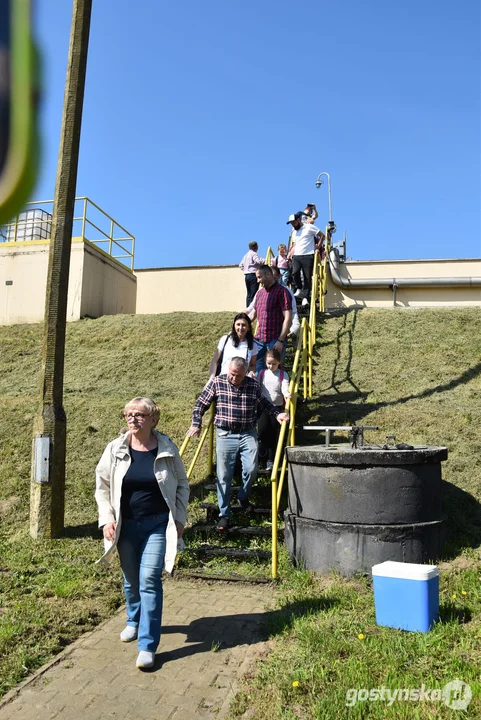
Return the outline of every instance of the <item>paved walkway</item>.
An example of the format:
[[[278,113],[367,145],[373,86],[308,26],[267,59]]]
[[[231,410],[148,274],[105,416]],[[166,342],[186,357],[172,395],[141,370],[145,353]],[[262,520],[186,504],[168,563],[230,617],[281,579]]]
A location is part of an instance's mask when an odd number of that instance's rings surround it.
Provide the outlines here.
[[[262,642],[266,604],[273,600],[273,587],[269,585],[249,585],[234,583],[177,580],[167,580],[164,585],[163,635],[153,671],[142,672],[135,668],[137,653],[136,643],[125,644],[118,639],[126,621],[123,610],[94,630],[82,637],[18,688],[7,695],[0,704],[0,720],[105,720],[109,718],[140,718],[144,720],[188,720],[222,718],[227,712],[238,680],[256,656],[266,650]]]

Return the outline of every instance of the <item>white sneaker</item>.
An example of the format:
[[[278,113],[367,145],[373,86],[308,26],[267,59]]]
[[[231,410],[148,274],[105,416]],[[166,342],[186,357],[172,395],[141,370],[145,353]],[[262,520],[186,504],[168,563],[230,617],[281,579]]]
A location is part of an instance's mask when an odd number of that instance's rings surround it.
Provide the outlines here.
[[[132,626],[127,625],[124,629],[120,634],[120,638],[122,642],[131,642],[137,638],[138,632],[137,628]]]
[[[268,461],[266,465],[266,471],[271,472],[273,468],[273,463],[274,462]]]
[[[301,293],[301,289],[299,289],[294,292],[294,297],[299,297]]]
[[[141,669],[145,669],[152,668],[154,665],[155,653],[148,651],[140,651],[137,658],[136,663],[136,667]]]
[[[309,302],[307,298],[303,298],[302,302],[301,303],[302,306],[304,307],[309,305]]]

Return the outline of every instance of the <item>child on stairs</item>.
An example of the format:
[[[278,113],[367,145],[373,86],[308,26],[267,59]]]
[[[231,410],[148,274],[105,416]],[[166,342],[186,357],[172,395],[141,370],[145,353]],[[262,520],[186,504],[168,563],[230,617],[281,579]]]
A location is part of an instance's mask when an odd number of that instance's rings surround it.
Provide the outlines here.
[[[273,348],[266,351],[266,369],[261,371],[258,376],[258,380],[261,386],[263,394],[275,405],[281,407],[285,407],[285,401],[291,397],[289,391],[289,376],[281,367],[281,357],[279,352]],[[280,430],[280,426],[275,417],[271,417],[265,410],[260,417],[258,423],[259,455],[261,460],[264,454],[267,458],[266,470],[270,472],[272,469]]]

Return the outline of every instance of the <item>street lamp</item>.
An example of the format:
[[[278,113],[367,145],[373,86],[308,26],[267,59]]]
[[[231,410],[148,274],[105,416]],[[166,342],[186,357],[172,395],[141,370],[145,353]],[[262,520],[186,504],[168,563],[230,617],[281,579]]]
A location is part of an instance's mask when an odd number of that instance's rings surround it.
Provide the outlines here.
[[[332,219],[332,213],[331,190],[331,186],[330,177],[329,173],[325,172],[321,172],[318,176],[315,184],[316,188],[320,188],[323,183],[324,182],[320,179],[323,175],[327,176],[328,190],[329,212],[329,224],[335,233],[335,225]]]

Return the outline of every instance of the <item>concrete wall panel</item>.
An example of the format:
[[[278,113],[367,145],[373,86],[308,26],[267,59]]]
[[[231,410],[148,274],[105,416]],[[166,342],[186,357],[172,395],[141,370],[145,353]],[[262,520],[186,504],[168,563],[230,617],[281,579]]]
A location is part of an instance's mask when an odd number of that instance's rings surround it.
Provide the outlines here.
[[[127,269],[120,267],[118,263],[114,261],[105,254],[90,246],[85,245],[83,257],[83,268],[81,317],[99,317],[103,315],[126,314],[135,314],[136,307],[137,281],[135,275]]]
[[[348,262],[340,266],[342,277],[354,279],[352,280],[387,278],[391,279],[404,278],[481,277],[481,260],[456,259],[452,260],[367,261]],[[398,288],[396,292],[396,307],[416,308],[421,307],[481,306],[481,287],[427,287]],[[361,288],[356,289],[338,287],[329,279],[326,300],[326,308],[361,307],[375,307],[386,308],[393,307],[394,298],[391,289]]]
[[[237,266],[219,266],[215,267],[167,268],[148,270],[136,270],[137,282],[137,313],[142,314],[168,313],[177,311],[206,312],[225,311],[238,312],[245,309],[246,292],[243,274]]]
[[[136,278],[131,272],[88,243],[74,239],[72,243],[70,265],[67,311],[67,321],[75,321],[86,315],[97,317],[104,314],[135,313],[136,295]],[[0,325],[43,322],[44,316],[49,249],[49,242],[33,241],[32,242],[6,243],[0,244]]]

